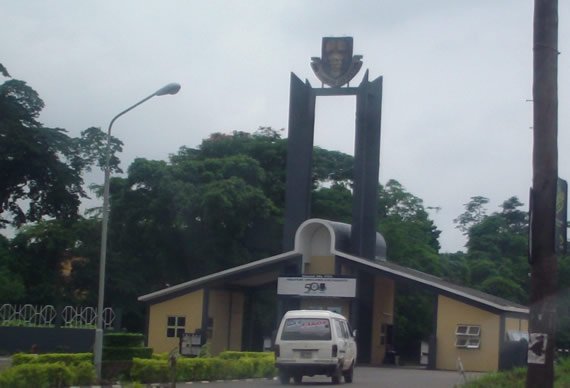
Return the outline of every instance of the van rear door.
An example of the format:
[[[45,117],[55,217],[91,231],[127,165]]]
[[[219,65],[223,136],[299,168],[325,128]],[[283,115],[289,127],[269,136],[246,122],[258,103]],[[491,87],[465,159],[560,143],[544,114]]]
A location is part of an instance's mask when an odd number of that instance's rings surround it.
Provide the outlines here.
[[[279,340],[280,344],[280,357],[285,360],[286,359],[296,360],[298,362],[309,361],[313,359],[331,358],[331,323],[328,318],[288,318],[284,323]]]

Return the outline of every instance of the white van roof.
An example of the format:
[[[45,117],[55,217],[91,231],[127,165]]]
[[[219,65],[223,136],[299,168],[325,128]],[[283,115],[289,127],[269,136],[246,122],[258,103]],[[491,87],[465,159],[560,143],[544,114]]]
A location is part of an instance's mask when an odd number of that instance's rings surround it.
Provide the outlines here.
[[[342,319],[346,320],[346,318],[340,314],[326,310],[289,310],[284,316],[284,318],[333,318]]]

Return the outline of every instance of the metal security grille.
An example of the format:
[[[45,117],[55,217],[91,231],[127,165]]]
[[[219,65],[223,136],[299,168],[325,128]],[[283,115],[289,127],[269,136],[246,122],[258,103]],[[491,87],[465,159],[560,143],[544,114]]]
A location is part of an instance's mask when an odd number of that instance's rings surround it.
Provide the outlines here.
[[[59,310],[52,305],[38,305],[26,304],[20,305],[4,304],[0,306],[0,326],[36,326],[49,327],[53,326],[70,327],[95,327],[97,319],[97,309],[92,307],[84,306],[65,306]],[[116,318],[114,311],[110,308],[103,309],[103,316],[104,328],[111,328]]]

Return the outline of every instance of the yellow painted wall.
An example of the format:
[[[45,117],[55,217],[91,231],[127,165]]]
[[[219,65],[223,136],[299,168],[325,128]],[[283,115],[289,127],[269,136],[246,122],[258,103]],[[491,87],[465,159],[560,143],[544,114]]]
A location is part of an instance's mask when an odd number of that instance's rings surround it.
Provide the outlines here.
[[[153,348],[155,352],[169,352],[173,349],[179,346],[179,337],[168,338],[166,334],[167,328],[167,320],[168,316],[186,316],[186,321],[185,332],[192,332],[201,327],[202,317],[203,289],[159,303],[150,306],[149,311],[149,318],[148,339],[149,347]]]
[[[376,276],[374,283],[374,298],[372,332],[371,363],[378,365],[383,362],[386,351],[386,344],[381,344],[381,324],[393,324],[394,320],[394,306],[395,284],[393,280],[387,278]]]
[[[306,275],[315,275],[319,274],[326,275],[334,275],[335,270],[334,261],[334,256],[313,256],[310,258],[310,262],[306,263],[304,273]]]
[[[341,266],[340,275],[348,276],[352,276],[355,275],[355,271],[354,267],[346,264],[342,264]]]
[[[505,321],[505,332],[509,330],[528,331],[528,319],[510,318],[506,318]]]
[[[500,316],[440,295],[438,299],[437,355],[436,369],[457,370],[457,360],[459,356],[465,371],[498,371],[499,357]],[[481,344],[479,349],[455,348],[456,330],[458,324],[473,325],[481,325]]]
[[[219,290],[211,290],[209,297],[209,317],[213,319],[213,326],[212,337],[209,339],[210,343],[210,351],[214,356],[225,350],[241,350],[241,344],[243,320],[244,298],[243,293],[237,291]]]

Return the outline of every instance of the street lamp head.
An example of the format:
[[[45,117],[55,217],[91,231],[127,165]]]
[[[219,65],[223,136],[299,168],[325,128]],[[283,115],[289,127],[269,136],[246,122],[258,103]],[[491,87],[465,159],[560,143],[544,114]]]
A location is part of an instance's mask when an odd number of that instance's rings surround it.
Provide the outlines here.
[[[160,96],[169,94],[171,95],[175,94],[180,90],[181,86],[180,84],[176,83],[169,83],[154,93],[155,96]]]

